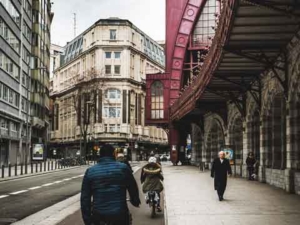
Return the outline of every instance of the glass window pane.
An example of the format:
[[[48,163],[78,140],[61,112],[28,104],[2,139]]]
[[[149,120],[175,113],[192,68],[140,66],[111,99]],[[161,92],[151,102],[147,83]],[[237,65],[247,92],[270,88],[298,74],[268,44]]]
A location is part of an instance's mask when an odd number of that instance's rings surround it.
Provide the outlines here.
[[[120,59],[121,57],[121,52],[115,52],[115,59]]]
[[[111,52],[105,52],[105,55],[106,59],[111,59]]]

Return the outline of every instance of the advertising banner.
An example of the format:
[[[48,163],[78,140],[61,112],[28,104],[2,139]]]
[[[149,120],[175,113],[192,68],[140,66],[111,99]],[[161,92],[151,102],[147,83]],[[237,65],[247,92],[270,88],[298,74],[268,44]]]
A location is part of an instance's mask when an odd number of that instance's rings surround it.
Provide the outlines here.
[[[234,165],[235,164],[234,151],[232,147],[230,146],[224,146],[222,149],[222,151],[226,152],[225,153],[225,158],[227,158],[230,162],[231,165]]]
[[[32,149],[32,160],[40,160],[40,161],[44,160],[44,145],[42,144],[33,144]]]

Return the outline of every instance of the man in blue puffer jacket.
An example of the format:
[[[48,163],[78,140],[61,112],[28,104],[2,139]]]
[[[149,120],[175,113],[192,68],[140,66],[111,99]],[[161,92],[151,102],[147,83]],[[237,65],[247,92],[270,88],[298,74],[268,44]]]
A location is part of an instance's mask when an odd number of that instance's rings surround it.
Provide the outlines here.
[[[126,199],[126,191],[128,190],[130,197],[130,203],[136,207],[139,207],[140,203],[138,187],[132,173],[126,164],[117,162],[114,157],[114,148],[110,145],[104,145],[100,151],[100,160],[96,165],[88,169],[87,170],[83,179],[81,195],[81,209],[83,218],[85,225],[97,225],[103,222],[109,223],[115,225],[129,225],[130,217]]]

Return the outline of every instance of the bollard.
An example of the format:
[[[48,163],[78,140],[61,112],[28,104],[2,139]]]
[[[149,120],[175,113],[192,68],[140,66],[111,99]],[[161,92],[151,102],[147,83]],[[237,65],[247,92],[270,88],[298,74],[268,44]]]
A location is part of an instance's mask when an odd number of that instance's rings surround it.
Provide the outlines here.
[[[46,170],[46,162],[44,160],[43,164],[44,162],[44,173]]]
[[[10,163],[8,168],[9,176],[10,178],[11,176],[11,165]]]
[[[48,160],[48,172],[50,169],[50,162]]]
[[[26,160],[25,165],[25,174],[29,173],[28,172],[28,165]]]
[[[42,172],[42,162],[40,162],[40,172]]]
[[[21,175],[23,175],[23,164],[21,164]]]
[[[15,164],[15,176],[17,176],[17,164]]]
[[[33,172],[33,163],[31,161],[31,175]]]
[[[57,170],[57,161],[55,161],[55,170]]]
[[[2,171],[1,169],[2,172],[1,177],[4,178],[4,173],[5,167],[6,166],[2,165]]]
[[[38,173],[38,163],[34,164],[37,166],[35,166],[36,168],[36,173]]]
[[[53,161],[51,161],[51,169],[53,172]]]

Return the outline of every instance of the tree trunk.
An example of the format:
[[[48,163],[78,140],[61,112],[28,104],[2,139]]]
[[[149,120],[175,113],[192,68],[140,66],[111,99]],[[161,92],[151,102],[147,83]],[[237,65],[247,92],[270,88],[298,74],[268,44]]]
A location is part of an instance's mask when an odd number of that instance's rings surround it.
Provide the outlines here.
[[[83,135],[83,148],[81,148],[81,156],[86,158],[87,148],[87,132],[84,132]]]

